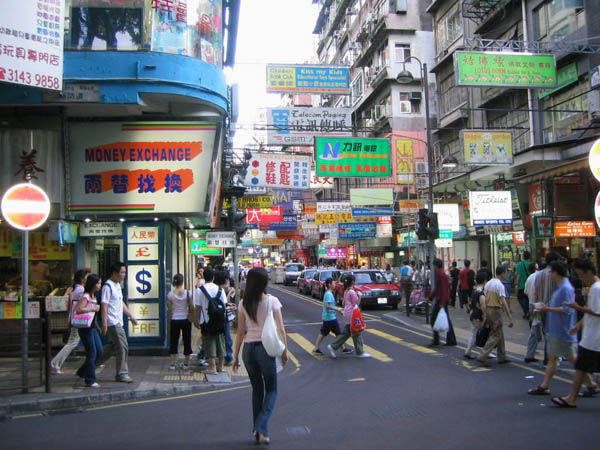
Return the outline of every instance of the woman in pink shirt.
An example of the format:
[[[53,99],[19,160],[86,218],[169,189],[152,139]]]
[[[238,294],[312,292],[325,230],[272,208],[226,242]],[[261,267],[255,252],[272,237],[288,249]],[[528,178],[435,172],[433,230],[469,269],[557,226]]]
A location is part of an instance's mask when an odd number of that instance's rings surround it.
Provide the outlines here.
[[[360,298],[354,289],[355,281],[355,277],[352,275],[348,275],[344,281],[344,287],[345,289],[343,301],[344,310],[343,314],[346,324],[343,333],[339,335],[333,343],[327,346],[330,355],[334,360],[336,357],[336,350],[342,347],[347,340],[352,337],[356,353],[356,357],[363,358],[369,358],[371,355],[363,351],[363,347],[362,334],[353,335],[351,332],[350,327],[354,308],[360,306]]]
[[[270,443],[268,428],[268,421],[273,411],[277,395],[277,375],[275,358],[268,355],[262,343],[261,337],[264,324],[267,317],[269,304],[271,304],[274,318],[278,329],[279,335],[286,347],[281,357],[282,364],[286,365],[288,360],[286,334],[281,309],[281,304],[277,298],[266,293],[268,282],[268,274],[264,268],[253,268],[248,273],[243,299],[240,303],[238,309],[238,324],[233,355],[233,369],[236,373],[240,366],[238,356],[242,342],[244,342],[243,359],[252,387],[253,421],[254,425],[253,434],[257,443],[266,444]]]

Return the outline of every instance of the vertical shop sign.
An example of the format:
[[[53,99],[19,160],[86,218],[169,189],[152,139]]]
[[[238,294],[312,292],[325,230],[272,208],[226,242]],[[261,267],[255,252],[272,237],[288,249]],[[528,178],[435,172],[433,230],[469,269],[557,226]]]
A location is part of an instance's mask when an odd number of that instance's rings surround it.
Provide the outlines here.
[[[554,238],[554,219],[551,217],[537,216],[533,216],[533,223],[534,237],[539,239]]]
[[[413,145],[413,141],[409,139],[396,139],[396,154],[397,176],[397,184],[414,184],[414,175],[415,169],[414,164]]]

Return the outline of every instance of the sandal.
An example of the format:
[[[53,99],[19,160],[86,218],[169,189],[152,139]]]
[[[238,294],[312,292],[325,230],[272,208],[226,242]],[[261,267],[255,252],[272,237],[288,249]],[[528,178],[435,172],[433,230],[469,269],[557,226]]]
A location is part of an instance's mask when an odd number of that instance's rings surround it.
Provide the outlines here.
[[[598,391],[597,387],[592,387],[588,386],[584,391],[579,392],[579,397],[586,398],[591,398],[595,396],[598,392]]]
[[[559,407],[562,408],[568,408],[572,409],[577,407],[576,405],[572,405],[567,402],[564,397],[555,397],[551,398],[551,401]]]
[[[543,388],[542,386],[538,386],[535,388],[529,389],[527,393],[530,395],[550,395],[550,391],[549,388]]]

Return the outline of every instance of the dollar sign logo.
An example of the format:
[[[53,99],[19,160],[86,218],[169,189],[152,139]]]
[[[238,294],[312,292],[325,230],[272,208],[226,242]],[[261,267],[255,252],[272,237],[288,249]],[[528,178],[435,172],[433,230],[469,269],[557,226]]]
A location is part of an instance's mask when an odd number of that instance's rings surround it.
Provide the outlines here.
[[[138,283],[142,285],[140,288],[140,286],[136,287],[136,289],[140,294],[144,295],[150,292],[152,286],[150,282],[145,279],[148,278],[152,278],[151,274],[150,274],[147,270],[143,269],[136,274],[136,279]]]

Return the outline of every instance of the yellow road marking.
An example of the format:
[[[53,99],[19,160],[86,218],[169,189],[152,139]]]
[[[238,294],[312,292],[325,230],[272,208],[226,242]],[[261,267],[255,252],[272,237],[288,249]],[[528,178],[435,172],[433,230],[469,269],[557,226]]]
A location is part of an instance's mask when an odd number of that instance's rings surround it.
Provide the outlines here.
[[[324,355],[316,355],[312,353],[314,347],[312,343],[298,333],[288,333],[287,336],[293,340],[297,344],[313,357],[320,360],[324,359]]]
[[[437,354],[438,352],[432,349],[416,344],[411,343],[404,340],[400,338],[379,330],[370,328],[366,328],[365,331],[385,339],[422,353],[429,354]]]
[[[37,417],[41,417],[44,415],[40,413],[33,413],[35,414],[30,414],[15,416],[12,417],[13,420],[20,419],[32,418]]]
[[[373,358],[383,362],[391,362],[394,360],[386,354],[377,350],[374,348],[363,344],[363,350],[368,353],[370,353]],[[348,345],[354,348],[353,344],[351,344],[348,342],[345,344]]]
[[[287,354],[289,359],[294,363],[296,367],[296,371],[300,369],[301,365],[297,358],[287,349]]]
[[[357,382],[366,381],[366,378],[362,377],[358,377],[360,378],[355,378],[347,380],[350,382]]]

